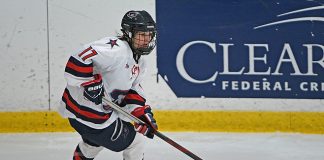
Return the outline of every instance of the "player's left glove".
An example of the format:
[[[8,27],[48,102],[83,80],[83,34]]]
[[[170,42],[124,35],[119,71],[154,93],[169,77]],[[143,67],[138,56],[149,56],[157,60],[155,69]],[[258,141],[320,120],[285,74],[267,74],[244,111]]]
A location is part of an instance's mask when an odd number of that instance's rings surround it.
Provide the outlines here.
[[[84,94],[83,92],[84,97],[85,97],[89,100],[93,102],[97,105],[102,103],[102,98],[104,95],[104,89],[102,79],[100,74],[96,74],[95,76],[94,74],[94,80],[89,81],[81,84],[84,88]]]
[[[144,105],[146,106],[136,108],[131,114],[132,114],[140,119],[146,123],[147,124],[141,124],[135,123],[135,125],[134,126],[136,131],[142,134],[147,137],[152,139],[154,136],[155,131],[159,128],[158,127],[156,121],[153,117],[153,112],[152,114],[151,107],[148,105]]]

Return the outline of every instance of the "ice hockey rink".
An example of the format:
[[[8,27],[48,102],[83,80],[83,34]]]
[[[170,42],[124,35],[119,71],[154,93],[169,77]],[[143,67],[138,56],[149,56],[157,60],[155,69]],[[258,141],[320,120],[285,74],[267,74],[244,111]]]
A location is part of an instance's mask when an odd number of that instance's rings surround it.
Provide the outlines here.
[[[72,160],[73,153],[81,138],[76,132],[65,131],[72,130],[67,120],[56,113],[66,84],[64,77],[65,67],[71,54],[85,44],[104,37],[119,35],[123,15],[129,10],[147,10],[158,23],[158,40],[157,49],[147,57],[147,76],[144,80],[143,87],[147,96],[148,103],[153,109],[162,133],[200,157],[204,160],[324,160],[324,0],[257,0],[245,1],[229,0],[179,1],[163,0],[98,0],[94,1],[84,0],[35,0],[31,1],[13,0],[3,1],[0,7],[0,51],[1,67],[0,86],[1,93],[0,102],[0,160]],[[191,158],[156,136],[153,140],[146,139],[145,160],[193,160]],[[94,160],[122,160],[122,154],[103,149]],[[181,130],[198,132],[177,132]]]
[[[295,133],[199,133],[167,132],[166,135],[182,145],[205,160],[324,160],[324,135],[301,134]],[[76,145],[80,141],[80,137],[74,132],[66,133],[48,133],[0,134],[0,151],[1,159],[6,160],[16,160],[20,159],[29,160],[67,160],[72,159],[72,154]],[[191,158],[171,146],[158,138],[147,141],[145,159],[148,160],[190,160]],[[106,150],[102,150],[95,160],[122,160],[121,153],[117,153]]]

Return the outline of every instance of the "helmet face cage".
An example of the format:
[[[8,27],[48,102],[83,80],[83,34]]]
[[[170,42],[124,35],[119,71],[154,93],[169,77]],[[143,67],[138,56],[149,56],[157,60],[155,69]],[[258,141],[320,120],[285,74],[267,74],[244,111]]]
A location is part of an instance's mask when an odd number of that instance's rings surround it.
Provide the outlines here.
[[[143,55],[147,55],[147,54],[151,53],[151,51],[155,48],[156,44],[156,31],[145,31],[147,32],[139,31],[134,31],[133,38],[132,36],[131,43],[132,47],[135,52],[135,54]]]
[[[150,53],[155,48],[156,44],[156,26],[155,22],[149,14],[145,11],[128,11],[124,16],[122,20],[121,27],[122,25],[122,31],[124,36],[130,45],[134,53],[134,54],[141,55],[146,55]]]

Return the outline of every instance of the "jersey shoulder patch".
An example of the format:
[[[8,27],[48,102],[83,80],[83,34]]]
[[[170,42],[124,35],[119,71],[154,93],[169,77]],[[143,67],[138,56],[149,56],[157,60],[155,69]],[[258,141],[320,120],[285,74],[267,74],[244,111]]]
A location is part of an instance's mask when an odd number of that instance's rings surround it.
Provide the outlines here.
[[[127,42],[124,41],[119,39],[118,37],[106,37],[102,39],[91,44],[92,48],[94,48],[98,53],[103,55],[104,56],[123,57],[127,56],[132,55],[132,52]]]
[[[116,48],[121,46],[118,44],[120,40],[117,38],[110,38],[107,43],[104,44],[110,45],[110,48],[113,49],[115,47]]]
[[[108,50],[117,50],[121,49],[125,47],[125,44],[123,40],[121,40],[117,37],[105,37],[101,39],[100,40],[95,42],[94,45],[104,47]]]

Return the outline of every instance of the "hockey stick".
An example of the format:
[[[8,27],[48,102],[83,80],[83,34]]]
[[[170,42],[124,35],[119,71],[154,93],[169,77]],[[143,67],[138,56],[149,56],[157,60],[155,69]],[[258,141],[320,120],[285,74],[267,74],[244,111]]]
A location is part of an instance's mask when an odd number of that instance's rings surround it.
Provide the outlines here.
[[[174,141],[161,133],[159,131],[155,130],[154,129],[154,134],[160,138],[174,147],[182,152],[195,160],[202,160],[202,159],[190,151]],[[116,104],[110,101],[104,97],[102,99],[104,103],[105,103],[120,113],[127,117],[131,120],[137,123],[141,124],[145,124],[145,122],[144,122],[133,115],[127,112],[120,107]]]

